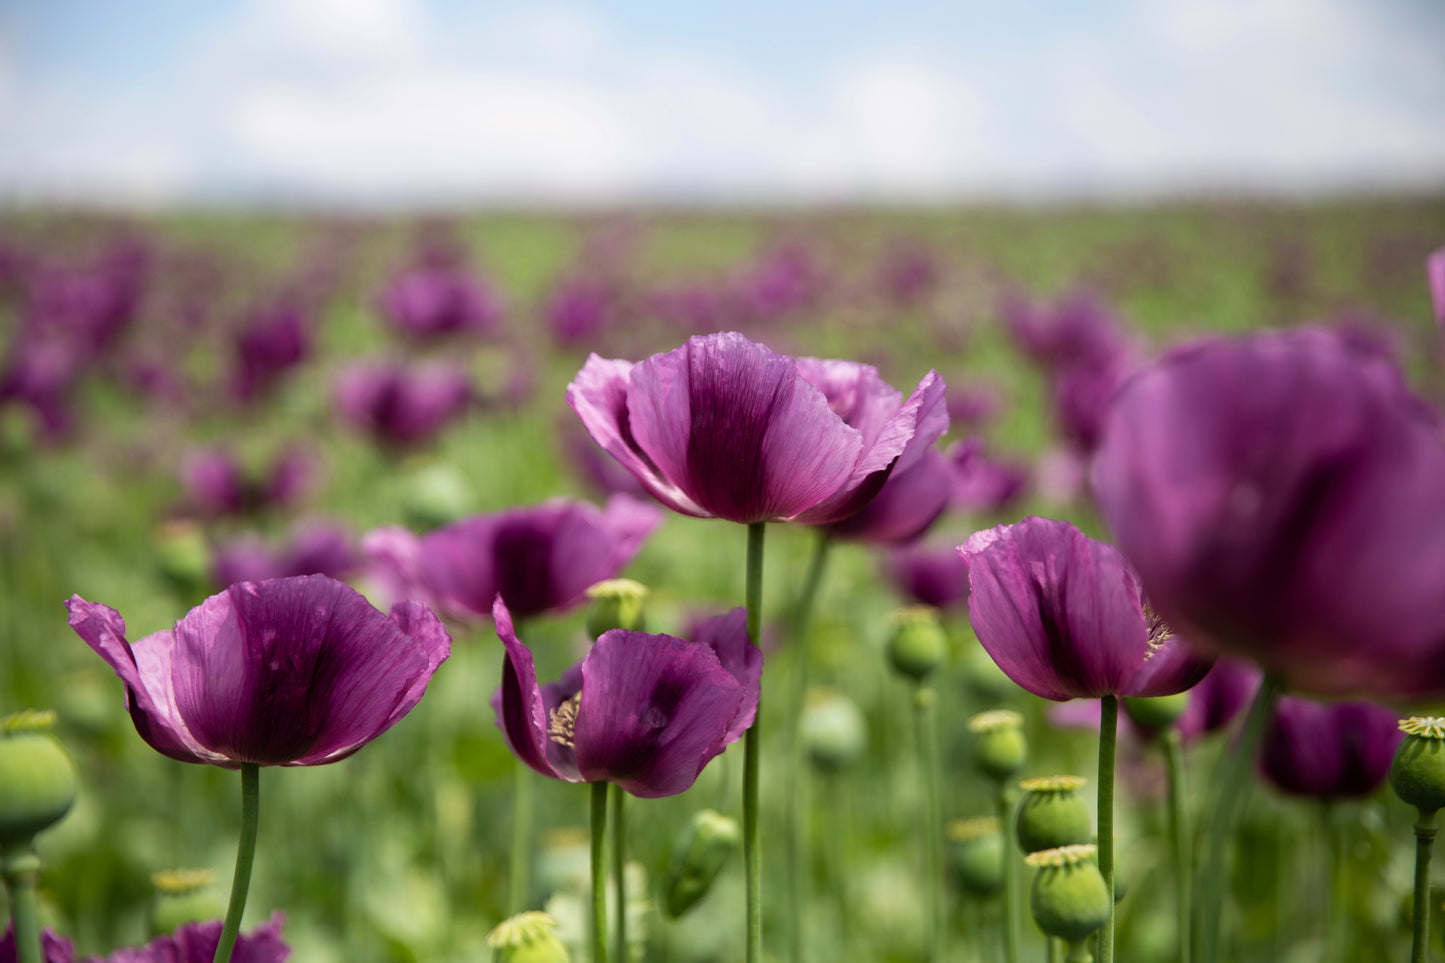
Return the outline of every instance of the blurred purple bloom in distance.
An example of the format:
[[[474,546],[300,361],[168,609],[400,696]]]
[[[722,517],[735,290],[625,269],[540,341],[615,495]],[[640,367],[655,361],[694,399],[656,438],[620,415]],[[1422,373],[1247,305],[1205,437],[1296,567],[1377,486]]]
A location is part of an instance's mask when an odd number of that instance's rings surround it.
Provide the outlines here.
[[[863,508],[880,489],[891,471],[907,469],[947,427],[943,382],[931,371],[906,401],[866,365],[785,357],[734,332],[694,337],[676,350],[635,363],[591,356],[567,390],[567,399],[596,442],[632,471],[657,499],[680,513],[744,523],[789,520],[820,524],[841,520]]]
[[[451,419],[461,414],[473,400],[474,390],[465,371],[445,363],[431,363],[408,367],[387,362],[363,362],[352,365],[342,375],[338,383],[336,396],[342,416],[357,428],[368,433],[377,441],[399,448],[420,446],[434,439]]]
[[[1091,477],[1100,509],[1162,616],[1196,647],[1252,659],[1294,692],[1324,695],[1421,696],[1445,691],[1445,480],[1445,453],[1438,420],[1405,386],[1397,370],[1377,354],[1363,354],[1331,332],[1306,328],[1230,340],[1212,339],[1172,351],[1125,383],[1112,408]]]
[[[379,307],[394,329],[417,338],[428,339],[457,334],[492,334],[499,327],[503,311],[499,297],[483,279],[458,266],[439,262],[420,264],[397,274],[378,297]]]
[[[499,596],[493,610],[498,635],[506,647],[501,687],[492,699],[497,723],[514,755],[543,776],[574,782],[612,782],[638,798],[671,796],[689,789],[707,763],[740,737],[752,723],[758,703],[763,656],[749,641],[743,608],[704,623],[695,641],[618,629],[603,633],[584,659],[547,686],[538,685],[531,651],[517,638],[506,606]]]
[[[211,561],[211,577],[214,584],[221,587],[244,581],[251,582],[305,575],[324,575],[339,579],[353,572],[362,565],[363,559],[346,530],[335,524],[320,522],[299,524],[283,543],[274,547],[255,534],[243,534],[215,549]]]
[[[967,565],[953,546],[911,546],[896,549],[890,553],[886,571],[901,595],[914,602],[943,610],[959,608],[968,601],[969,590]]]
[[[1029,480],[1029,469],[1025,465],[998,460],[985,452],[983,439],[977,435],[952,444],[945,453],[953,475],[952,507],[965,513],[992,514],[1005,510],[1022,496]]]
[[[311,470],[311,461],[301,450],[290,450],[279,456],[263,474],[249,474],[233,455],[223,449],[201,449],[188,455],[182,465],[181,474],[189,504],[202,514],[209,516],[244,514],[269,505],[281,506],[294,499],[306,486]]]
[[[602,510],[587,502],[556,497],[539,505],[466,518],[421,536],[399,527],[376,528],[363,539],[363,548],[373,563],[377,575],[395,597],[426,600],[462,618],[485,618],[499,594],[518,618],[528,618],[581,604],[588,586],[617,576],[634,557],[663,517],[658,507],[624,495],[615,495]]]
[[[1115,547],[1088,537],[1067,522],[1031,517],[1019,523],[976,532],[957,550],[969,569],[969,619],[983,648],[1015,683],[1038,696],[1058,701],[1109,696],[1161,696],[1182,692],[1198,682],[1209,669],[1210,661],[1194,655],[1144,611],[1138,579]]]
[[[1187,741],[1220,731],[1228,727],[1253,699],[1262,680],[1261,672],[1249,662],[1223,657],[1217,660],[1207,675],[1189,691],[1188,705],[1176,724],[1182,738]]]
[[[1282,793],[1331,801],[1369,796],[1384,783],[1395,751],[1405,735],[1399,728],[1399,713],[1368,702],[1321,703],[1288,696],[1279,698],[1264,734],[1258,762],[1261,774]]]
[[[270,390],[285,372],[302,363],[311,354],[312,342],[307,312],[293,299],[285,299],[255,311],[234,338],[236,369],[233,376],[233,391],[240,401],[255,400]]]
[[[1427,261],[1426,269],[1428,286],[1436,321],[1438,326],[1445,328],[1445,248],[1441,248],[1430,255]]]
[[[67,603],[70,626],[107,662],[126,685],[126,704],[139,735],[158,752],[180,761],[237,768],[244,763],[260,765],[321,765],[343,759],[394,725],[419,702],[434,671],[449,656],[451,640],[444,626],[427,607],[415,602],[398,603],[386,616],[350,587],[322,575],[235,584],[196,607],[171,629],[128,643],[123,619],[114,609],[73,596]]]

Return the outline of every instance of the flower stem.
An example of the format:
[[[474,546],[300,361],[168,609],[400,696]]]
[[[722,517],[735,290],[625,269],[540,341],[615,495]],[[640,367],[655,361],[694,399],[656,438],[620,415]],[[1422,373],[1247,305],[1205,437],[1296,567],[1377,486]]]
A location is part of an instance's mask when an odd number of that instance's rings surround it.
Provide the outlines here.
[[[612,860],[613,874],[615,878],[616,910],[614,918],[616,934],[615,945],[617,963],[628,963],[630,956],[627,933],[627,896],[625,874],[625,857],[624,792],[620,786],[614,784],[611,789],[612,801],[612,823],[613,843]]]
[[[607,805],[609,784],[605,781],[591,783],[591,845],[590,858],[592,893],[591,922],[592,948],[592,963],[606,963],[607,957],[606,914],[606,869],[605,856]]]
[[[1178,918],[1177,923],[1177,942],[1179,963],[1191,963],[1191,915],[1192,849],[1190,832],[1187,819],[1187,801],[1181,736],[1176,728],[1171,727],[1163,737],[1163,748],[1168,776],[1169,810],[1170,830],[1175,849]]]
[[[510,859],[509,896],[510,912],[515,915],[527,909],[530,891],[530,873],[532,842],[534,834],[534,810],[535,782],[532,771],[519,761],[515,761],[514,768],[512,837]]]
[[[1419,810],[1414,829],[1417,841],[1414,891],[1411,963],[1426,963],[1429,936],[1430,894],[1429,876],[1433,845],[1437,830],[1436,818],[1438,810]]]
[[[1119,701],[1116,695],[1106,695],[1101,700],[1101,716],[1098,767],[1097,803],[1098,813],[1098,863],[1109,893],[1110,901],[1109,917],[1099,935],[1099,963],[1112,963],[1114,955],[1114,894],[1115,890],[1114,871],[1114,844],[1113,813],[1114,778]]]
[[[1206,840],[1205,865],[1202,896],[1194,929],[1199,941],[1196,963],[1218,963],[1223,895],[1226,888],[1225,873],[1225,851],[1247,799],[1254,759],[1272,708],[1280,690],[1279,681],[1267,674],[1259,687],[1235,746],[1224,756],[1215,782],[1220,786]]]
[[[242,794],[242,822],[232,886],[228,907],[220,939],[212,963],[227,963],[231,958],[239,931],[247,899],[255,851],[259,818],[259,765],[252,763],[242,763],[241,768]]]
[[[792,647],[794,655],[794,671],[789,702],[791,710],[784,723],[789,764],[785,769],[785,797],[788,801],[790,819],[786,855],[792,922],[789,933],[789,961],[801,963],[805,932],[808,850],[803,823],[803,794],[800,790],[806,767],[799,735],[799,726],[809,678],[809,632],[813,611],[833,541],[826,528],[817,529],[814,550],[802,592],[796,605],[792,630]]]
[[[944,897],[942,855],[944,848],[941,797],[941,780],[935,707],[936,695],[930,687],[920,684],[913,693],[919,764],[923,774],[925,796],[924,863],[927,876],[924,891],[928,906],[926,915],[929,931],[929,959],[935,963],[942,963],[947,954],[944,920]]]
[[[10,914],[15,943],[17,963],[43,963],[36,907],[36,886],[41,863],[28,841],[0,853],[0,872],[9,896]]]
[[[1004,957],[1006,963],[1018,963],[1018,928],[1017,919],[1020,903],[1018,888],[1019,880],[1012,841],[1013,831],[1012,826],[1013,798],[1006,781],[1000,780],[997,785],[996,805],[997,817],[1005,839],[1003,863],[1003,901],[1001,922],[1003,931]]]
[[[760,696],[753,724],[744,735],[743,838],[746,878],[746,963],[762,963],[762,944],[761,849],[759,815],[759,784],[761,700]],[[754,645],[760,645],[763,554],[765,523],[757,522],[748,525],[746,576],[746,612],[749,637]]]
[[[1094,959],[1089,947],[1090,942],[1087,937],[1069,945],[1068,954],[1064,963],[1093,963]]]

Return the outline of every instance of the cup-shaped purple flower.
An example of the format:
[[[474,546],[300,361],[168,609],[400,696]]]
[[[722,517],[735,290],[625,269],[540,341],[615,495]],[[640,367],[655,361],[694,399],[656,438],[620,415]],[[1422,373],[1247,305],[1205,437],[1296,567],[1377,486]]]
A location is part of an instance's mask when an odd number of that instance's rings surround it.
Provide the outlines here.
[[[634,363],[591,356],[567,390],[567,399],[595,441],[635,474],[655,497],[678,512],[698,517],[720,517],[743,524],[789,519],[819,524],[840,520],[860,510],[874,497],[892,471],[906,469],[948,427],[943,382],[931,371],[906,401],[866,365],[785,357],[734,332],[694,337],[675,350]]]
[[[351,536],[344,528],[332,523],[315,521],[298,525],[281,544],[272,545],[254,534],[243,534],[217,547],[211,561],[211,580],[217,586],[227,586],[240,582],[254,582],[305,575],[324,575],[339,579],[356,570],[363,562]]]
[[[378,305],[390,324],[399,332],[418,338],[433,338],[456,334],[493,334],[500,325],[503,309],[500,298],[482,277],[474,275],[459,267],[443,263],[424,263],[395,275],[378,299]]]
[[[367,535],[362,546],[375,565],[376,573],[396,597],[428,600],[463,618],[485,618],[498,594],[519,617],[527,618],[579,604],[588,586],[616,576],[630,562],[662,519],[659,508],[624,495],[615,495],[602,510],[586,502],[559,497],[538,505],[495,514],[471,516],[420,537],[398,526],[377,529]]]
[[[573,782],[612,782],[638,798],[671,796],[690,788],[707,763],[743,734],[753,721],[759,698],[762,654],[748,639],[745,611],[740,608],[702,624],[694,640],[614,629],[602,634],[586,656],[554,682],[539,686],[531,652],[517,637],[506,604],[498,596],[492,613],[506,650],[501,687],[492,699],[498,725],[511,749],[521,761],[542,775]]]
[[[338,383],[336,396],[342,416],[356,427],[369,433],[377,441],[397,447],[417,446],[431,441],[450,420],[464,412],[474,399],[473,385],[465,372],[450,364],[434,363],[408,367],[382,362],[363,362],[352,366],[343,373]]]
[[[1128,381],[1117,394],[1093,468],[1093,483],[1100,507],[1152,602],[1191,644],[1252,659],[1294,691],[1330,695],[1416,695],[1445,690],[1445,463],[1438,419],[1407,388],[1390,362],[1321,329],[1296,329],[1230,341],[1213,339],[1175,350]]]
[[[953,546],[941,547],[916,545],[894,550],[890,554],[887,565],[887,574],[902,596],[914,602],[943,610],[959,608],[968,601],[969,590],[967,565]]]
[[[123,618],[112,608],[74,596],[67,602],[70,626],[109,663],[126,686],[126,703],[139,735],[156,750],[176,760],[235,768],[241,765],[321,765],[345,758],[394,725],[419,702],[436,668],[449,656],[451,637],[429,608],[417,602],[398,603],[387,616],[351,588],[323,575],[238,583],[201,603],[170,629],[128,642]]]
[[[1266,779],[1283,793],[1331,801],[1370,795],[1384,783],[1395,751],[1405,735],[1400,730],[1398,712],[1367,702],[1322,703],[1294,697],[1281,697],[1276,704],[1260,750],[1259,767]]]
[[[1088,537],[1067,522],[1031,517],[1019,523],[974,533],[958,551],[968,568],[970,621],[983,648],[1015,683],[1038,696],[1058,701],[1109,696],[1162,696],[1184,691],[1199,681],[1209,669],[1210,661],[1191,653],[1145,613],[1138,579],[1116,548]]]

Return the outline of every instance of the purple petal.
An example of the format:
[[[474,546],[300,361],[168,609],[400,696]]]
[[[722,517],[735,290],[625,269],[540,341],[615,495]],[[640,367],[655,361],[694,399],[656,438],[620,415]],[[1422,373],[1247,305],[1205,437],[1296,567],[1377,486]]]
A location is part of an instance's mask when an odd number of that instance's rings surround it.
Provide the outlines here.
[[[1259,760],[1260,771],[1282,792],[1330,800],[1367,796],[1384,783],[1394,753],[1402,738],[1396,712],[1367,702],[1321,703],[1285,696],[1278,701],[1263,740]]]
[[[1140,697],[1156,697],[1172,695],[1192,689],[1213,669],[1215,658],[1195,652],[1180,639],[1171,638],[1152,650],[1141,667],[1132,675],[1121,695]]]
[[[902,471],[895,470],[879,492],[862,510],[829,526],[828,530],[836,537],[886,545],[907,543],[921,536],[947,508],[953,496],[954,485],[953,474],[941,455],[934,451],[929,451],[911,467]]]
[[[733,720],[729,724],[725,741],[731,743],[741,736],[753,723],[760,694],[760,683],[764,660],[762,649],[749,639],[745,608],[738,607],[725,614],[703,620],[692,633],[691,640],[711,647],[725,670],[744,687],[744,697]]]
[[[1437,324],[1445,329],[1445,247],[1431,254],[1427,261],[1427,276],[1429,289]]]
[[[911,547],[893,551],[888,560],[887,573],[901,595],[913,601],[941,609],[951,609],[967,601],[969,593],[968,567],[954,547]]]
[[[537,681],[534,663],[530,650],[517,638],[509,611],[499,595],[494,601],[493,614],[497,633],[505,648],[501,686],[492,701],[497,724],[514,755],[538,773],[553,778],[565,778],[548,763],[548,709]]]

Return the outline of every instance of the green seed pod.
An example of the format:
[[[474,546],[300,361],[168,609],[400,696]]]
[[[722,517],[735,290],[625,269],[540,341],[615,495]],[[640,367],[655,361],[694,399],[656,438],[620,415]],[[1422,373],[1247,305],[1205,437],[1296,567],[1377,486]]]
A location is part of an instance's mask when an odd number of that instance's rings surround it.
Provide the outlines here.
[[[1121,700],[1126,715],[1140,728],[1150,733],[1162,732],[1170,727],[1182,716],[1189,704],[1189,692],[1184,692],[1173,695],[1158,697],[1126,697]]]
[[[1094,835],[1092,816],[1086,802],[1076,792],[1087,782],[1083,777],[1062,775],[1046,778],[1025,780],[1019,784],[1026,794],[1019,807],[1015,827],[1017,840],[1022,852],[1026,854],[1091,842]]]
[[[1397,749],[1390,766],[1389,779],[1392,787],[1401,800],[1423,812],[1432,812],[1445,806],[1445,717],[1412,717],[1401,722],[1400,727],[1407,735]]]
[[[973,757],[975,766],[980,772],[996,782],[1002,782],[1010,778],[1021,769],[1027,760],[1028,748],[1021,715],[1010,710],[993,710],[973,716],[968,723],[968,728],[974,735]]]
[[[1106,883],[1093,860],[1096,849],[1093,845],[1073,845],[1030,854],[1025,858],[1028,864],[1040,869],[1033,882],[1030,904],[1035,922],[1043,933],[1073,943],[1082,940],[1102,927],[1108,920],[1112,909]]]
[[[407,479],[403,496],[403,509],[408,525],[419,530],[428,531],[448,524],[468,514],[474,499],[470,484],[462,473],[451,464],[431,464],[412,473]]]
[[[214,873],[209,870],[174,870],[155,873],[151,876],[155,891],[150,912],[151,935],[155,936],[172,933],[186,923],[222,918],[225,908],[213,889]]]
[[[48,732],[56,720],[53,712],[26,711],[0,719],[0,850],[26,844],[38,833],[62,819],[73,805],[76,794],[76,774],[73,764],[63,748]]]
[[[645,630],[645,604],[649,589],[634,580],[618,578],[598,582],[587,589],[587,596],[591,600],[586,615],[586,628],[589,635],[594,641],[607,631],[617,628],[638,632]]]
[[[867,728],[865,719],[855,703],[842,694],[828,690],[810,690],[806,697],[799,724],[801,740],[811,762],[821,770],[828,772],[837,772],[853,764],[867,749]]]
[[[712,810],[704,810],[695,814],[676,842],[668,869],[664,908],[670,918],[678,918],[705,896],[716,878],[741,841],[741,832],[737,821]]]
[[[502,922],[489,933],[487,941],[493,952],[493,963],[570,963],[570,957],[565,946],[555,934],[556,921],[544,912],[527,911]]]
[[[948,862],[952,877],[961,890],[975,896],[983,897],[997,893],[1003,886],[1005,847],[999,821],[991,816],[975,819],[956,821],[949,824],[946,830],[949,845]]]
[[[896,610],[891,617],[893,629],[888,646],[888,656],[895,670],[913,680],[921,682],[934,672],[945,660],[948,650],[947,637],[936,610],[927,606],[913,606]]]

